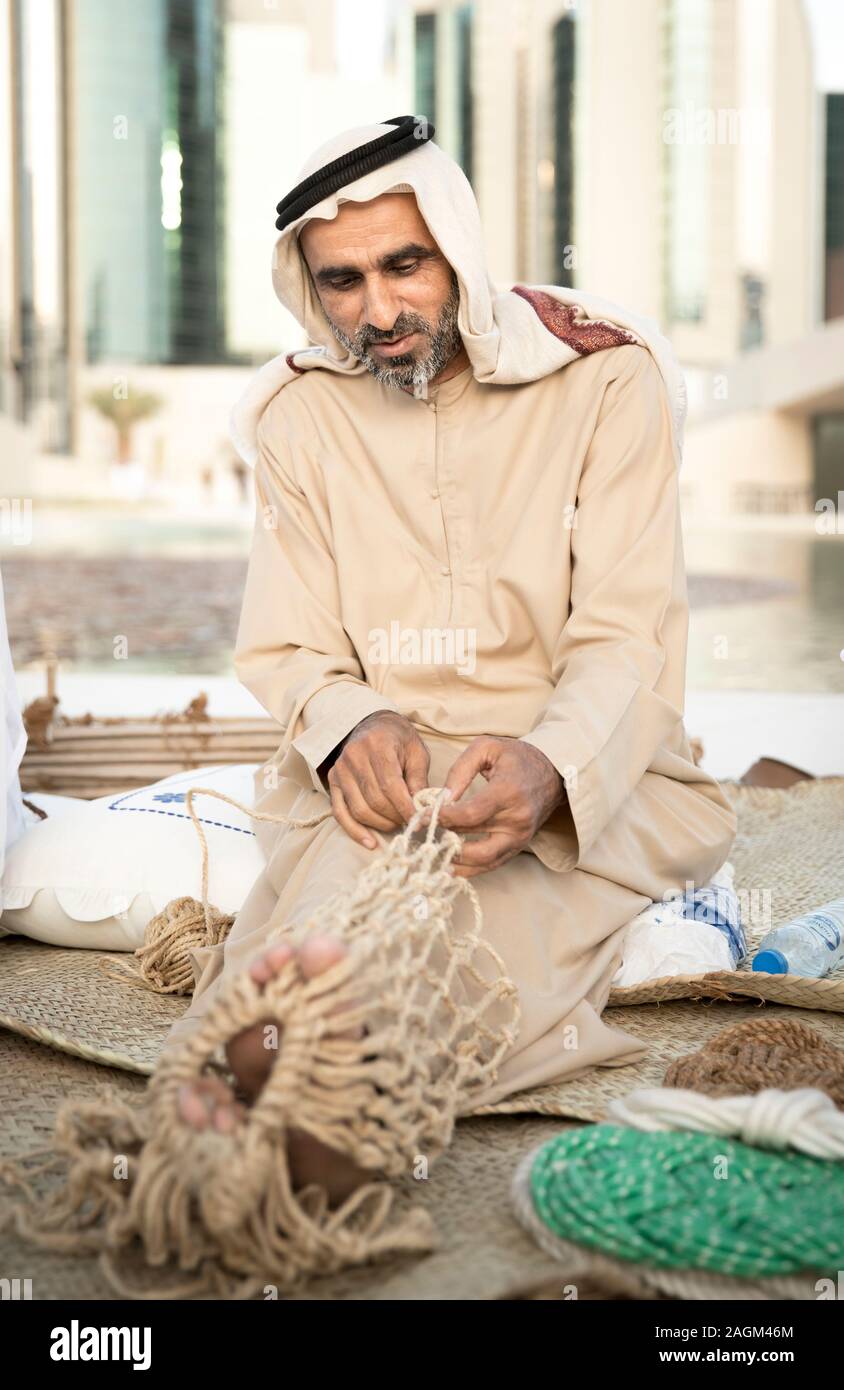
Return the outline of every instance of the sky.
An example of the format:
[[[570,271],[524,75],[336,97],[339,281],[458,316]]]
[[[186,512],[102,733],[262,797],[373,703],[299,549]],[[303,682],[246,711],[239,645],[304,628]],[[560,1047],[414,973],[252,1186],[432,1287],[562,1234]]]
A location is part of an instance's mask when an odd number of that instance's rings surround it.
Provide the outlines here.
[[[844,91],[844,0],[804,0],[813,38],[816,85],[823,91]]]

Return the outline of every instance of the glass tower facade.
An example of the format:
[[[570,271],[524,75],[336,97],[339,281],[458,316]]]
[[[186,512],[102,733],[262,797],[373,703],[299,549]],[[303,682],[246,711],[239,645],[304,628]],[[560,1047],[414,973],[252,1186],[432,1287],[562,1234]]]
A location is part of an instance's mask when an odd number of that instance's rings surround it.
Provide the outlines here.
[[[80,302],[87,361],[111,360],[183,364],[225,361],[222,267],[221,80],[221,16],[214,0],[76,0],[73,45],[74,122],[78,152],[74,170]]]
[[[554,149],[553,225],[554,229],[553,258],[553,280],[559,286],[573,286],[573,273],[567,257],[567,248],[574,245],[574,191],[575,187],[574,128],[576,65],[576,35],[574,14],[568,13],[559,19],[553,27],[552,37]]]
[[[470,182],[473,178],[474,156],[473,34],[475,7],[472,2],[439,11],[418,10],[413,16],[414,106],[415,114],[427,116],[439,130],[436,138],[460,165]]]
[[[456,14],[457,72],[458,161],[470,183],[473,177],[474,129],[474,113],[472,71],[472,42],[473,6],[468,4],[461,7]]]
[[[68,297],[66,215],[66,134],[63,109],[65,85],[63,7],[57,0],[14,0],[3,10],[5,67],[9,80],[2,120],[6,168],[5,245],[0,253],[3,287],[0,291],[0,349],[3,353],[3,410],[33,427],[36,446],[46,451],[65,451],[69,446],[71,425],[68,380]]]
[[[825,152],[823,254],[824,276],[824,316],[826,320],[844,317],[844,93],[827,93],[825,97],[826,113],[826,147]],[[844,411],[818,413],[813,419],[813,435],[816,496],[837,499],[839,492],[844,490]]]
[[[710,0],[664,0],[663,35],[664,107],[667,113],[676,113],[674,133],[668,124],[663,131],[664,225],[664,310],[666,322],[700,322],[706,317],[706,289],[708,274],[707,237],[710,224],[710,154],[708,145],[682,126],[711,105],[712,34]],[[671,138],[681,132],[685,138]]]
[[[13,90],[11,0],[0,0],[0,413],[14,416],[17,412],[17,395],[13,362],[14,336],[14,307],[16,296],[15,273],[15,228],[13,168]]]
[[[415,14],[414,20],[414,63],[415,115],[425,115],[436,126],[437,119],[436,102],[436,38],[437,14],[429,12]]]
[[[824,238],[824,315],[826,320],[844,316],[844,93],[827,93],[826,98],[825,211]]]

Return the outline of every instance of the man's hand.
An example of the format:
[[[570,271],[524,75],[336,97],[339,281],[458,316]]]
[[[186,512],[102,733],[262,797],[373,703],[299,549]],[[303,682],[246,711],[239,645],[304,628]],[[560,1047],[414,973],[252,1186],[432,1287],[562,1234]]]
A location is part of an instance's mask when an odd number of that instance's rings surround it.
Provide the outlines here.
[[[455,875],[469,878],[498,867],[523,849],[564,798],[565,790],[563,779],[546,756],[533,746],[511,738],[478,737],[457,759],[449,771],[445,785],[452,791],[452,799],[440,811],[440,824],[461,834],[482,833],[485,839],[465,842],[459,858],[453,861]],[[462,804],[458,802],[477,774],[481,774],[490,784]]]
[[[363,719],[342,742],[340,752],[327,774],[332,810],[337,821],[354,840],[368,848],[375,848],[378,842],[367,827],[389,832],[401,827],[414,815],[412,796],[427,785],[430,754],[411,722],[395,712],[379,711]]]

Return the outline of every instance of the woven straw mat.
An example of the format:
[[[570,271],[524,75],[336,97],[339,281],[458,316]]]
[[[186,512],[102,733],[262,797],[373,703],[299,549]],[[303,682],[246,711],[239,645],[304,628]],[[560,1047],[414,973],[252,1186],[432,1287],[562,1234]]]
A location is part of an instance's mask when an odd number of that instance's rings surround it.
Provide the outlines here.
[[[659,1084],[671,1060],[699,1048],[714,1032],[753,1013],[763,1001],[796,1007],[833,1042],[844,1043],[844,973],[818,980],[752,974],[747,970],[678,977],[612,992],[604,1020],[649,1044],[645,1061],[620,1067],[593,1068],[581,1077],[512,1096],[477,1113],[531,1112],[590,1120],[602,1119],[607,1102],[637,1086]],[[0,1026],[85,1060],[143,1075],[151,1074],[170,1026],[188,1005],[186,1000],[155,994],[114,980],[101,969],[99,952],[50,947],[17,936],[0,940]],[[739,814],[739,830],[730,858],[736,869],[736,885],[760,921],[744,919],[751,946],[772,926],[844,893],[844,777],[799,782],[788,789],[751,788],[728,782],[722,784]]]

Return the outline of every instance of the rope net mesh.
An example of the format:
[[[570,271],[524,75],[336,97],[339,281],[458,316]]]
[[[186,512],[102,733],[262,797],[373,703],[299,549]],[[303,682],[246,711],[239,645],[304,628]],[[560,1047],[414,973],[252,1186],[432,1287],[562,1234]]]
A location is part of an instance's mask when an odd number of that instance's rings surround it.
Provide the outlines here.
[[[143,1291],[127,1288],[114,1259],[120,1253],[141,1252],[146,1263],[192,1274],[142,1296],[252,1296],[268,1284],[288,1290],[305,1279],[395,1252],[431,1250],[437,1239],[429,1216],[419,1208],[396,1209],[396,1188],[386,1180],[406,1177],[420,1158],[432,1162],[450,1142],[456,1118],[476,1104],[518,1034],[518,994],[495,950],[482,939],[483,915],[472,882],[449,871],[462,842],[454,832],[436,830],[441,794],[430,787],[415,797],[416,814],[403,831],[392,837],[352,884],[325,902],[294,934],[280,927],[272,936],[294,940],[326,931],[344,941],[348,952],[323,973],[305,980],[292,958],[267,985],[258,986],[247,971],[222,980],[217,996],[192,1033],[164,1054],[140,1102],[128,1103],[107,1091],[96,1104],[68,1101],[57,1114],[52,1157],[66,1168],[64,1185],[39,1202],[22,1174],[4,1174],[28,1188],[29,1201],[14,1204],[6,1216],[23,1236],[54,1249],[98,1252],[113,1288],[134,1297]],[[226,1042],[256,1024],[276,1048],[267,1081],[232,1133],[191,1129],[178,1112],[182,1087],[221,1070]],[[374,1175],[336,1208],[317,1183],[292,1190],[286,1143],[292,1129],[305,1132]],[[190,804],[203,844],[203,908],[208,916],[206,844]],[[316,825],[331,813],[303,822],[265,815],[278,823]],[[469,901],[458,925],[453,911],[460,896]]]

